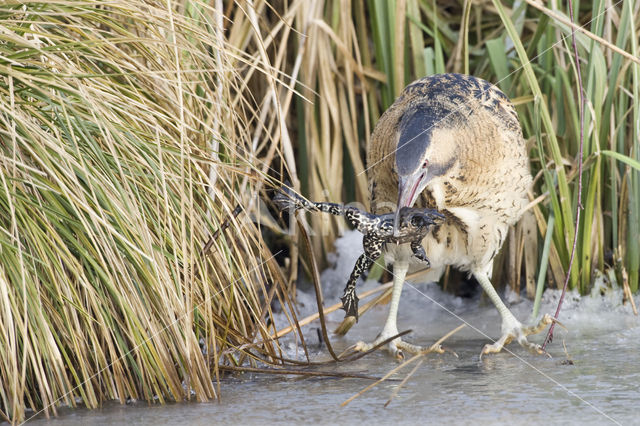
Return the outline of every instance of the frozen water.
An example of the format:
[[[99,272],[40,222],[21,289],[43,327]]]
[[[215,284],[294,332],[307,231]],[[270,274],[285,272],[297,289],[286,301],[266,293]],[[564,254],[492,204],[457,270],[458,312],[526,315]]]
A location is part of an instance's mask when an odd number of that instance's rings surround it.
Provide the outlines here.
[[[567,330],[557,327],[555,340],[548,348],[552,358],[532,355],[513,342],[504,353],[479,358],[480,348],[500,335],[500,317],[489,301],[480,295],[470,299],[462,299],[443,292],[435,284],[405,284],[400,306],[398,328],[414,330],[406,339],[427,346],[463,322],[469,325],[444,344],[459,355],[429,355],[387,408],[383,406],[399,384],[399,380],[383,382],[342,409],[341,403],[372,382],[361,379],[302,379],[291,376],[240,375],[223,380],[221,402],[203,404],[148,405],[141,401],[124,407],[112,402],[95,411],[64,409],[58,419],[33,421],[60,425],[149,424],[327,424],[360,422],[406,424],[427,423],[450,424],[640,424],[638,405],[640,386],[640,321],[622,301],[622,290],[600,287],[584,298],[573,292],[568,293],[560,318]],[[337,252],[333,257],[334,266],[321,273],[326,307],[338,302],[344,285],[356,259],[362,251],[360,234],[349,232],[336,242]],[[345,337],[332,336],[332,344],[338,353],[358,340],[374,340],[385,319],[387,306],[371,309]],[[379,351],[352,363],[328,365],[317,369],[360,373],[380,377],[398,364],[384,352]],[[532,311],[532,301],[506,294],[505,300],[518,319],[527,323]],[[328,360],[326,347],[318,345],[316,329],[320,326],[315,322],[303,328],[314,360]],[[558,290],[548,290],[543,296],[541,313],[554,313],[559,295]],[[315,312],[315,295],[301,292],[300,318]],[[302,352],[291,334],[284,343],[288,355],[301,357]],[[328,328],[333,331],[345,313],[340,310],[328,316]],[[394,376],[401,380],[410,371],[409,366]],[[377,283],[359,284],[359,293]],[[545,337],[541,334],[530,339],[539,342]],[[285,326],[284,317],[275,320]]]

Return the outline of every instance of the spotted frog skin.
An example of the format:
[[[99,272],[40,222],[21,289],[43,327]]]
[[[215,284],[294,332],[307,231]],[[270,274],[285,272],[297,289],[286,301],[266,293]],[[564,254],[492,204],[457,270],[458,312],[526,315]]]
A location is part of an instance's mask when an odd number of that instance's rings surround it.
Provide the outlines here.
[[[288,211],[292,213],[298,210],[305,210],[311,212],[324,212],[339,216],[343,216],[360,232],[364,235],[363,240],[364,253],[358,258],[344,290],[341,300],[347,317],[354,316],[358,321],[358,298],[355,292],[357,280],[373,263],[382,253],[384,245],[388,243],[397,244],[409,243],[414,257],[423,262],[429,267],[430,263],[421,242],[427,234],[431,226],[444,220],[444,216],[433,209],[404,207],[400,210],[398,231],[394,236],[394,213],[376,215],[354,207],[326,202],[313,202],[305,199],[294,192],[290,188],[284,187],[273,197],[274,204],[282,211]]]

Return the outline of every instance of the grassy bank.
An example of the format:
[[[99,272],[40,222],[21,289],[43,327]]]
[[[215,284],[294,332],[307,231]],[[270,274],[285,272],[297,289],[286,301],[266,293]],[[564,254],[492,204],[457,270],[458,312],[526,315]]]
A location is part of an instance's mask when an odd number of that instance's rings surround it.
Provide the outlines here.
[[[265,320],[270,310],[269,300],[285,297],[271,251],[263,245],[258,228],[243,211],[236,219],[231,214],[237,204],[249,208],[262,183],[260,163],[270,161],[265,150],[254,148],[249,130],[256,108],[242,77],[252,71],[264,78],[268,63],[248,57],[228,44],[221,35],[222,13],[207,3],[104,2],[7,2],[0,5],[0,348],[0,419],[19,421],[42,409],[49,415],[60,404],[75,405],[79,397],[89,408],[111,399],[181,400],[193,397],[203,401],[217,396],[218,364],[240,364],[247,357],[233,348],[269,336]],[[231,224],[204,254],[200,251],[225,219]],[[254,351],[268,359],[275,351],[274,344],[262,344]],[[281,157],[278,149],[270,157]]]

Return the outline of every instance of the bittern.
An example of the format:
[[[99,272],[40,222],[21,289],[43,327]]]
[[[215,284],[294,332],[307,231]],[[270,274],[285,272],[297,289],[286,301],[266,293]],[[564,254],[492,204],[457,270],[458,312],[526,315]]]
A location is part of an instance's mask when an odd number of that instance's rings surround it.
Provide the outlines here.
[[[425,77],[410,84],[380,118],[373,132],[367,154],[367,165],[373,214],[380,214],[412,206],[433,208],[445,215],[445,222],[433,226],[421,243],[431,263],[427,278],[436,281],[449,264],[474,276],[498,310],[502,320],[502,336],[495,343],[485,345],[481,354],[496,353],[514,339],[531,351],[542,352],[540,346],[528,341],[527,336],[540,331],[553,320],[547,314],[536,326],[524,327],[504,304],[490,281],[493,260],[506,238],[509,227],[517,222],[528,203],[527,193],[532,183],[525,143],[515,108],[504,93],[495,86],[479,78],[457,74],[443,74]],[[387,244],[385,256],[386,261],[393,264],[394,282],[388,316],[382,331],[372,344],[359,343],[359,349],[366,350],[397,334],[397,314],[400,296],[408,268],[420,265],[412,259],[412,251],[408,244],[394,245]],[[413,353],[423,349],[396,338],[387,347],[395,356],[402,356],[402,350]]]

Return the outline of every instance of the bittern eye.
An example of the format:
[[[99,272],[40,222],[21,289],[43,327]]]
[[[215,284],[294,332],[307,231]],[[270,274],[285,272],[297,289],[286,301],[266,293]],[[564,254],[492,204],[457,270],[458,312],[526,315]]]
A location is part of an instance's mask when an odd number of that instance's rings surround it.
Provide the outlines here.
[[[413,216],[411,220],[411,224],[416,227],[419,227],[423,225],[423,218],[420,216]]]

